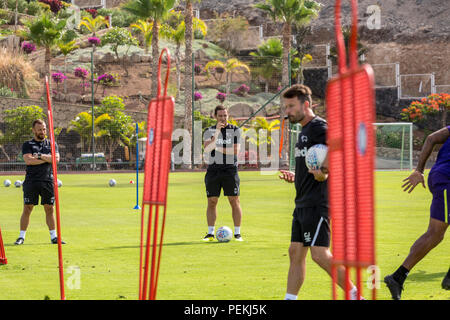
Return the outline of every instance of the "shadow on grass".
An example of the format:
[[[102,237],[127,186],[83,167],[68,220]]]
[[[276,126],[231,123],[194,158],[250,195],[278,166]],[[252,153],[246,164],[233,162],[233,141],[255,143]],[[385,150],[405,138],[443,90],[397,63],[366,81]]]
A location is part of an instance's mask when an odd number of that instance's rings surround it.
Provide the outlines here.
[[[408,280],[410,280],[420,282],[424,282],[433,281],[437,279],[442,280],[446,274],[448,272],[431,273],[427,273],[427,272],[422,270],[418,270],[418,271],[413,273],[408,276]]]
[[[170,246],[179,246],[198,245],[217,245],[226,244],[226,242],[220,242],[216,241],[212,242],[194,241],[192,242],[179,242],[167,243],[163,243],[163,247]],[[134,245],[132,246],[120,246],[110,247],[98,248],[95,250],[102,250],[123,249],[139,249],[141,245]],[[154,245],[150,246],[153,247],[153,246]]]

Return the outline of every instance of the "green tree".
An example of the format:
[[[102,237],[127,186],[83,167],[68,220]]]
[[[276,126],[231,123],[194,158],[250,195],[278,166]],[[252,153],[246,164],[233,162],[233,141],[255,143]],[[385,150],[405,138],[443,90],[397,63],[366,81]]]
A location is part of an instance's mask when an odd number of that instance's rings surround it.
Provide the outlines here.
[[[348,53],[349,51],[350,45],[351,31],[351,27],[347,26],[342,26],[341,28],[344,40],[344,44],[346,52]],[[362,61],[362,56],[368,52],[368,48],[363,45],[360,41],[360,38],[358,33],[357,38],[357,55],[359,63],[363,62]],[[338,63],[337,47],[335,46],[334,46],[330,48],[330,54],[328,58],[331,60],[334,65],[337,65]],[[349,59],[350,55],[346,53],[346,65],[349,65]]]
[[[110,96],[103,99],[101,105],[95,108],[95,113],[102,117],[97,126],[98,130],[97,134],[99,139],[101,140],[108,151],[108,159],[112,160],[112,153],[120,146],[124,146],[128,141],[127,130],[132,122],[131,117],[127,115],[122,111],[125,107],[122,98],[115,96]]]
[[[130,13],[143,20],[151,20],[153,23],[152,34],[152,72],[151,91],[151,95],[154,99],[157,95],[157,85],[158,81],[157,77],[157,73],[159,58],[159,32],[160,24],[168,15],[170,10],[174,7],[176,0],[132,0],[124,5],[122,9]]]
[[[90,33],[91,31],[93,36],[96,36],[96,34],[103,26],[108,27],[110,26],[109,21],[104,17],[100,15],[96,16],[98,17],[92,18],[91,16],[87,16],[83,17],[81,22],[79,24],[78,28],[80,28],[85,27]]]
[[[206,64],[205,69],[208,75],[213,74],[214,78],[215,77],[219,76],[219,82],[224,72],[226,76],[226,94],[229,95],[231,90],[232,75],[236,73],[246,73],[250,74],[250,68],[244,63],[235,58],[231,58],[224,62],[217,60],[211,61]]]
[[[161,36],[175,43],[176,47],[175,52],[176,76],[177,82],[177,87],[176,100],[178,100],[179,93],[181,89],[181,45],[185,43],[186,27],[185,22],[182,17],[181,12],[171,12],[170,16],[164,27],[162,27],[160,32]],[[194,31],[199,31],[204,37],[207,32],[207,27],[204,21],[193,17],[193,27]]]
[[[148,48],[151,46],[152,36],[153,23],[139,19],[136,23],[131,24],[130,27],[136,30],[141,33],[142,33],[144,40],[144,45],[146,55],[148,52]]]
[[[77,132],[80,136],[81,148],[81,152],[90,152],[92,145],[92,114],[89,110],[89,112],[82,112],[76,115],[75,119],[71,121],[67,132],[73,131]],[[99,122],[103,121],[106,116],[104,115],[100,115],[94,119],[94,135],[94,139],[98,138],[97,130],[95,130],[98,126]]]
[[[66,20],[54,17],[48,12],[45,13],[34,19],[25,22],[26,29],[21,31],[20,33],[22,37],[35,43],[37,46],[45,48],[45,68],[44,66],[45,73],[49,78],[50,89],[51,87],[51,61],[52,55],[51,50],[58,45],[65,35],[69,31],[65,29],[66,24]]]
[[[102,45],[110,44],[111,48],[114,52],[118,60],[120,60],[118,52],[118,48],[121,46],[126,46],[127,49],[122,58],[122,65],[126,72],[125,76],[129,76],[126,60],[129,49],[132,45],[138,46],[139,44],[138,40],[133,36],[132,36],[131,32],[125,28],[115,27],[108,31],[102,38]]]
[[[274,22],[280,22],[283,24],[282,35],[283,50],[282,67],[282,86],[286,86],[290,84],[289,63],[289,54],[291,50],[291,31],[292,25],[308,25],[312,19],[317,17],[320,9],[321,4],[313,0],[266,0],[266,4],[255,4],[255,7],[260,9],[266,12]],[[289,160],[287,159],[288,149],[288,144],[283,144],[282,161],[282,165],[287,164]],[[284,130],[284,135],[283,140],[288,141],[287,130]],[[281,117],[284,117],[284,108],[281,108],[280,113]]]
[[[277,81],[280,75],[280,71],[282,66],[281,61],[282,54],[283,48],[280,40],[276,38],[271,38],[266,41],[258,47],[256,52],[252,52],[249,54],[255,58],[252,62],[252,72],[263,78],[265,82],[265,92],[268,92],[269,88],[270,81]]]
[[[77,45],[75,45],[76,40],[73,40],[68,42],[60,41],[58,44],[59,49],[60,51],[64,56],[64,73],[67,74],[67,56],[73,51],[79,48],[79,46]],[[64,81],[64,92],[66,95],[67,91],[67,83],[68,82]]]
[[[19,154],[23,142],[32,138],[32,122],[37,119],[45,119],[45,115],[41,107],[37,106],[20,106],[13,109],[8,109],[4,111],[3,121],[6,127],[5,131],[0,138],[0,146],[5,154],[4,148],[5,145],[10,145],[13,150],[13,154],[9,157],[8,155],[8,160],[13,159]]]

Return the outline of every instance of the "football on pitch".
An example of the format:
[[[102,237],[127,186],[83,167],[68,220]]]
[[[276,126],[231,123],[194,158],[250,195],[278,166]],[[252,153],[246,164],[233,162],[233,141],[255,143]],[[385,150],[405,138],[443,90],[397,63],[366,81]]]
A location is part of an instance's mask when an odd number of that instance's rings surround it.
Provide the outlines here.
[[[116,181],[114,179],[110,179],[112,180],[109,180],[109,185],[110,187],[114,187],[116,185]]]
[[[319,170],[327,154],[328,147],[326,145],[320,144],[316,144],[309,148],[306,154],[305,161],[307,168],[311,170]]]
[[[57,180],[58,187],[62,187],[62,181],[58,179]]]
[[[11,185],[11,181],[7,179],[4,181],[4,186],[7,187],[9,187]]]
[[[216,237],[219,242],[227,242],[231,240],[233,235],[232,231],[229,227],[225,226],[223,226],[219,228],[216,233]]]
[[[18,188],[22,186],[22,181],[18,180],[17,179],[14,183],[15,187]]]

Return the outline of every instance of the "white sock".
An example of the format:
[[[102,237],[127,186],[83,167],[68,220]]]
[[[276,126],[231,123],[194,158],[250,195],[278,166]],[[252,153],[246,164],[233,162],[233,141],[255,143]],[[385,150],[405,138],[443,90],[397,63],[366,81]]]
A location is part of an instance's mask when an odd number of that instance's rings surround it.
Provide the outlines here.
[[[25,239],[26,231],[21,230],[20,233],[19,237]]]
[[[235,236],[236,234],[240,234],[240,227],[235,227],[234,230],[235,230],[234,232]]]
[[[208,234],[213,234],[214,236],[215,230],[215,226],[208,226]]]
[[[357,288],[355,285],[350,291],[350,299],[353,300],[358,300],[357,292]]]
[[[290,294],[286,293],[284,301],[285,300],[297,300],[297,295]]]
[[[56,230],[50,230],[50,235],[52,240],[53,239],[57,237],[57,235]]]

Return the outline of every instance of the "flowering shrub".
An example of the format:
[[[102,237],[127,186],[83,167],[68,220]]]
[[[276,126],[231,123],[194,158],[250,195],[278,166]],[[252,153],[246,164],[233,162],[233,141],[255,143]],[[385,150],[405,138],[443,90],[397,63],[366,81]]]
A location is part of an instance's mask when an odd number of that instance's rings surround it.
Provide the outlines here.
[[[85,9],[85,11],[91,14],[92,18],[94,18],[95,19],[98,14],[97,10],[93,8],[89,9]]]
[[[24,41],[22,44],[22,50],[27,54],[29,54],[36,50],[36,46],[33,43]]]
[[[49,6],[51,11],[56,14],[63,8],[63,5],[61,1],[59,0],[39,0],[39,2],[46,4]]]
[[[100,45],[101,41],[99,38],[95,37],[90,37],[89,36],[88,41],[91,45],[96,45],[96,46]]]
[[[75,68],[74,73],[75,76],[82,79],[88,78],[86,77],[90,74],[89,73],[86,69],[79,67],[77,68]]]
[[[57,84],[61,83],[66,79],[68,78],[64,75],[64,74],[60,72],[57,72],[52,74],[52,78]]]
[[[226,98],[226,94],[221,92],[220,92],[216,95],[216,99],[217,99],[222,103],[224,102]]]
[[[117,84],[118,82],[118,77],[117,75],[115,76],[111,74],[106,73],[97,77],[95,81],[98,85],[99,84],[103,86],[103,95],[104,95],[106,87],[109,87]]]
[[[200,75],[202,71],[202,68],[200,64],[196,64],[195,63],[194,68],[195,75]]]
[[[194,95],[194,101],[198,101],[202,99],[203,97],[201,93],[199,92],[195,92]]]
[[[434,114],[440,111],[446,111],[450,110],[450,94],[442,93],[440,94],[433,94],[425,98],[423,98],[419,101],[413,101],[409,107],[402,109],[401,115],[403,120],[417,122],[424,119],[424,116],[428,114]]]
[[[246,96],[250,90],[250,87],[245,84],[243,84],[232,92],[236,94],[237,95],[242,96]]]

